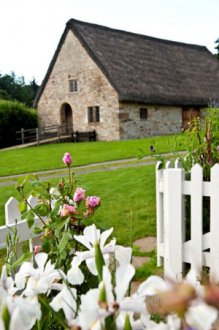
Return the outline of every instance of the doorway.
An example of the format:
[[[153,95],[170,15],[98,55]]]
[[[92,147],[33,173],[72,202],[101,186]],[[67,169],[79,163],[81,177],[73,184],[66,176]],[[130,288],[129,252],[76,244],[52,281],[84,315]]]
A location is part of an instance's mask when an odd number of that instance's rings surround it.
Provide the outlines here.
[[[193,118],[201,117],[200,116],[200,110],[201,109],[197,108],[184,107],[182,110],[182,127],[184,130],[188,129],[189,125],[189,124]]]
[[[70,135],[73,130],[73,121],[72,110],[71,106],[67,103],[64,103],[61,107],[60,113],[61,127],[62,134]]]

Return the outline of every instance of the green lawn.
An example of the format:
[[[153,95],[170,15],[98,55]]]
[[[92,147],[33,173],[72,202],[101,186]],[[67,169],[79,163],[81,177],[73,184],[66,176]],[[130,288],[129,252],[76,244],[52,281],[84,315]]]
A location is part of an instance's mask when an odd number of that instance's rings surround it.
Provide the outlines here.
[[[101,142],[68,143],[53,144],[12,150],[0,150],[0,177],[2,176],[33,172],[50,169],[62,168],[64,165],[62,161],[63,154],[66,152],[70,152],[73,158],[73,166],[83,165],[88,164],[121,159],[135,158],[142,154],[146,155],[150,155],[150,146],[152,145],[156,148],[156,153],[163,153],[175,150],[184,150],[184,135],[169,135],[167,136],[151,137],[143,139],[121,141]]]
[[[96,195],[101,197],[102,203],[101,207],[97,210],[94,219],[95,223],[103,228],[107,228],[114,227],[114,234],[120,244],[130,245],[132,240],[149,235],[155,235],[155,165],[143,166],[145,167],[121,169],[113,171],[93,173],[77,176],[78,185],[86,189],[89,195]],[[1,196],[0,203],[0,225],[4,224],[4,205],[10,196],[19,197],[13,185],[8,187],[0,187],[0,192]],[[52,181],[54,184],[58,181],[53,179]]]

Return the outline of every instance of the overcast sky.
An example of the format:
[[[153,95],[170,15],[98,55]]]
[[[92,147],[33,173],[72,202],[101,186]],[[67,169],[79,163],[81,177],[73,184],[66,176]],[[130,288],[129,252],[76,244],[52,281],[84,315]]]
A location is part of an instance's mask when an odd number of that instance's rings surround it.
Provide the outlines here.
[[[62,33],[64,31],[66,22],[71,18],[107,26],[114,28],[147,35],[165,39],[197,44],[206,46],[214,54],[215,41],[219,36],[219,0],[0,0],[0,74],[11,73],[13,70],[17,76],[24,76],[26,82],[35,78],[38,84],[40,84],[45,75]]]

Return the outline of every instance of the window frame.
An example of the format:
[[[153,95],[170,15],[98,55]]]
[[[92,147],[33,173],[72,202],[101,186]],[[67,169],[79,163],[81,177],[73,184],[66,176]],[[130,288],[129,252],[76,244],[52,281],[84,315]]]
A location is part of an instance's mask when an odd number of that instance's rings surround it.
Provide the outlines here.
[[[140,120],[144,121],[148,120],[148,108],[142,107],[140,108],[139,109],[139,114]]]
[[[98,106],[91,106],[87,108],[87,113],[88,123],[99,123],[100,121],[100,107]]]
[[[78,80],[76,79],[69,79],[69,89],[70,93],[77,93],[78,91]]]

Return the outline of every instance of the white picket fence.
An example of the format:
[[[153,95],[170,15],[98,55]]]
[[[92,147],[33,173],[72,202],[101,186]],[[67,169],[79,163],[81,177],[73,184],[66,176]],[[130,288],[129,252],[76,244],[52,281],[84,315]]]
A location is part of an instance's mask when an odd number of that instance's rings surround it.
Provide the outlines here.
[[[14,197],[10,197],[5,206],[5,225],[0,226],[0,249],[5,248],[6,246],[6,238],[9,234],[12,234],[16,227],[17,233],[19,243],[18,246],[18,254],[20,254],[22,247],[23,242],[29,241],[29,247],[32,252],[34,245],[39,245],[39,235],[35,235],[28,226],[26,220],[21,220],[21,214],[19,208],[19,203]],[[29,204],[33,207],[37,204],[37,198],[31,196],[28,200]],[[39,218],[35,218],[35,223],[38,227],[43,225]]]
[[[219,282],[219,164],[216,164],[211,170],[211,182],[203,182],[203,171],[200,165],[194,165],[191,171],[191,181],[185,180],[185,172],[183,168],[180,168],[180,164],[177,160],[174,164],[167,162],[164,169],[159,169],[160,163],[156,165],[156,191],[157,235],[157,266],[164,265],[164,276],[174,276],[176,280],[181,278],[184,270],[184,262],[201,271],[204,266],[209,267],[210,275],[211,280]],[[191,195],[191,239],[185,242],[185,208],[184,195]],[[203,196],[210,196],[210,231],[204,235],[202,230],[203,214]]]

